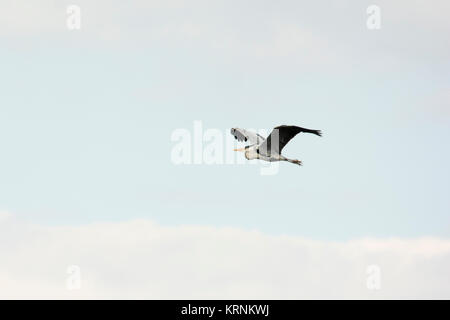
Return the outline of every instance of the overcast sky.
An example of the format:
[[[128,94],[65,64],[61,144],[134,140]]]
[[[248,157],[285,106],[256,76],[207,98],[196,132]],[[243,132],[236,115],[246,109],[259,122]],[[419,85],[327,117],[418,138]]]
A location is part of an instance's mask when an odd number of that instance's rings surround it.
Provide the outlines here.
[[[0,227],[3,242],[0,249],[0,296],[120,297],[122,291],[129,297],[169,297],[178,282],[178,298],[201,297],[288,297],[449,297],[450,244],[450,179],[448,138],[450,134],[450,26],[448,1],[189,1],[76,1],[15,1],[0,3],[1,72],[0,81]],[[279,124],[292,124],[322,130],[325,136],[299,135],[283,151],[286,156],[303,160],[303,167],[281,162],[277,175],[260,175],[260,165],[176,165],[171,161],[172,133],[179,128],[193,132],[194,121],[201,121],[203,129],[219,129],[226,136],[232,126],[268,130]],[[68,265],[80,265],[85,285],[78,293],[67,292],[64,282]],[[366,266],[376,264],[387,278],[377,292],[366,289]],[[81,8],[81,30],[68,30],[66,6],[74,4]],[[366,8],[374,3],[381,9],[381,29],[368,30]],[[131,276],[138,264],[149,265],[163,259],[142,284]],[[194,293],[188,290],[194,279],[206,282]],[[283,278],[268,281],[266,274],[284,273]],[[279,265],[265,264],[274,257],[288,261]],[[171,278],[177,281],[160,283],[149,289],[154,280]],[[425,278],[412,290],[410,278]],[[187,277],[172,278],[180,269],[187,270]],[[255,269],[261,270],[261,275],[244,280]],[[246,246],[235,253],[241,239]],[[99,244],[96,234],[106,234]]]

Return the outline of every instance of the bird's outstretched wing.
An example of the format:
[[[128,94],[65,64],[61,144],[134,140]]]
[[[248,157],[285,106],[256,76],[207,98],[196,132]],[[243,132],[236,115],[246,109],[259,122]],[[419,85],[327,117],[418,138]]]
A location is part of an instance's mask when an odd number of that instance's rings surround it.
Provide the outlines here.
[[[233,136],[239,141],[249,142],[251,144],[261,144],[265,139],[265,138],[258,134],[254,132],[247,130],[239,128],[232,128],[230,131]]]
[[[282,150],[289,141],[299,133],[302,132],[311,133],[316,135],[321,136],[322,134],[320,130],[315,130],[294,126],[280,125],[282,126],[275,127],[271,133],[266,139],[260,146],[259,149],[265,154],[270,154],[271,151],[280,154]]]

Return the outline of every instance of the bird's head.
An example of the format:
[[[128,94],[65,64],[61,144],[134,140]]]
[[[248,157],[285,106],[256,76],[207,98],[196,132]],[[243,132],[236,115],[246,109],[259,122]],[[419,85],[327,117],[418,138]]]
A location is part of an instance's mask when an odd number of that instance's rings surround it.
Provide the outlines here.
[[[245,156],[248,160],[249,156],[248,158],[248,152],[249,146],[247,146],[243,148],[234,149],[234,151],[243,152],[245,153]]]

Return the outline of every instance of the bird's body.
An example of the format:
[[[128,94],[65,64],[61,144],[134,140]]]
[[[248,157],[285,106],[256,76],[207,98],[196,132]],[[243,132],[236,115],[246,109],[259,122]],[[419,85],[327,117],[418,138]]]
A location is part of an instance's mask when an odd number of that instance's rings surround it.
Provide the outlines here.
[[[258,134],[244,129],[236,128],[231,128],[231,134],[239,141],[251,142],[251,144],[240,149],[235,149],[235,151],[244,151],[246,159],[250,160],[257,159],[270,162],[279,161],[286,161],[300,165],[302,164],[300,160],[285,158],[281,153],[282,150],[287,143],[296,135],[301,132],[311,133],[320,136],[322,131],[303,128],[295,126],[289,126],[283,125],[274,128],[271,134],[265,139]]]

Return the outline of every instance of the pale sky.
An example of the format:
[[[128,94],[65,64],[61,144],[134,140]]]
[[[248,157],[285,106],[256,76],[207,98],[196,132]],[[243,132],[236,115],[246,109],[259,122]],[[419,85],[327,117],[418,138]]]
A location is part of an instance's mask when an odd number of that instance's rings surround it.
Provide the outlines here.
[[[246,284],[241,273],[230,286],[221,284],[198,291],[193,297],[249,297],[261,291],[263,297],[316,297],[330,289],[325,297],[450,297],[450,290],[443,287],[450,271],[450,179],[448,138],[450,134],[450,26],[448,1],[204,1],[80,1],[13,1],[0,3],[1,70],[0,88],[0,229],[11,230],[5,240],[24,249],[22,253],[0,246],[0,262],[0,280],[22,289],[12,292],[0,288],[0,297],[21,296],[24,292],[39,297],[40,287],[47,289],[48,296],[68,296],[59,292],[59,276],[64,280],[66,265],[75,264],[98,278],[105,271],[100,252],[114,252],[118,245],[133,252],[132,262],[140,263],[143,251],[147,262],[167,256],[166,264],[200,263],[211,277],[229,277],[240,269],[216,269],[211,262],[191,262],[189,258],[205,249],[201,243],[218,241],[215,253],[223,259],[234,259],[231,253],[239,241],[223,246],[234,232],[250,242],[245,250],[261,250],[267,238],[275,255],[281,245],[295,265],[287,277],[296,275],[295,266],[313,278],[333,279],[326,267],[334,262],[355,286],[332,292],[333,281],[307,284],[303,291],[285,287],[289,281],[281,279],[276,285],[255,279]],[[303,167],[281,162],[278,175],[260,176],[258,165],[173,165],[171,134],[180,127],[191,131],[197,119],[206,128],[218,129],[227,134],[230,127],[266,129],[285,123],[323,130],[324,136],[298,135],[283,151],[286,156],[303,160]],[[375,296],[365,288],[364,276],[367,264],[380,265],[382,271],[402,260],[409,261],[404,270],[391,268],[385,271],[392,282]],[[123,288],[101,280],[79,294],[90,297],[120,297]],[[68,30],[66,7],[73,4],[81,8],[81,30]],[[374,4],[381,8],[381,29],[368,30],[366,7]],[[399,276],[403,272],[405,279],[429,272],[430,281],[412,292]],[[33,262],[62,274],[22,270],[17,266]],[[114,242],[107,235],[104,243],[95,243],[95,225],[100,233],[119,230]],[[242,273],[255,268],[270,256],[250,257]],[[140,297],[148,288],[124,282],[130,291],[127,296]],[[93,254],[73,249],[86,232],[89,236],[82,246],[91,247]],[[61,248],[46,248],[60,237],[75,252]],[[139,238],[121,245],[120,234],[139,233]],[[316,264],[300,253],[304,250],[317,252]],[[53,252],[49,263],[32,252]],[[420,247],[424,251],[405,253],[398,241],[408,248]],[[170,297],[171,287],[160,288],[161,296]],[[127,262],[121,267],[130,271],[136,266]],[[188,242],[182,255],[178,252],[184,241]],[[279,272],[279,266],[270,266],[268,272]],[[137,220],[149,229],[136,229]],[[307,276],[295,282],[301,287]],[[146,297],[159,297],[154,291]]]

